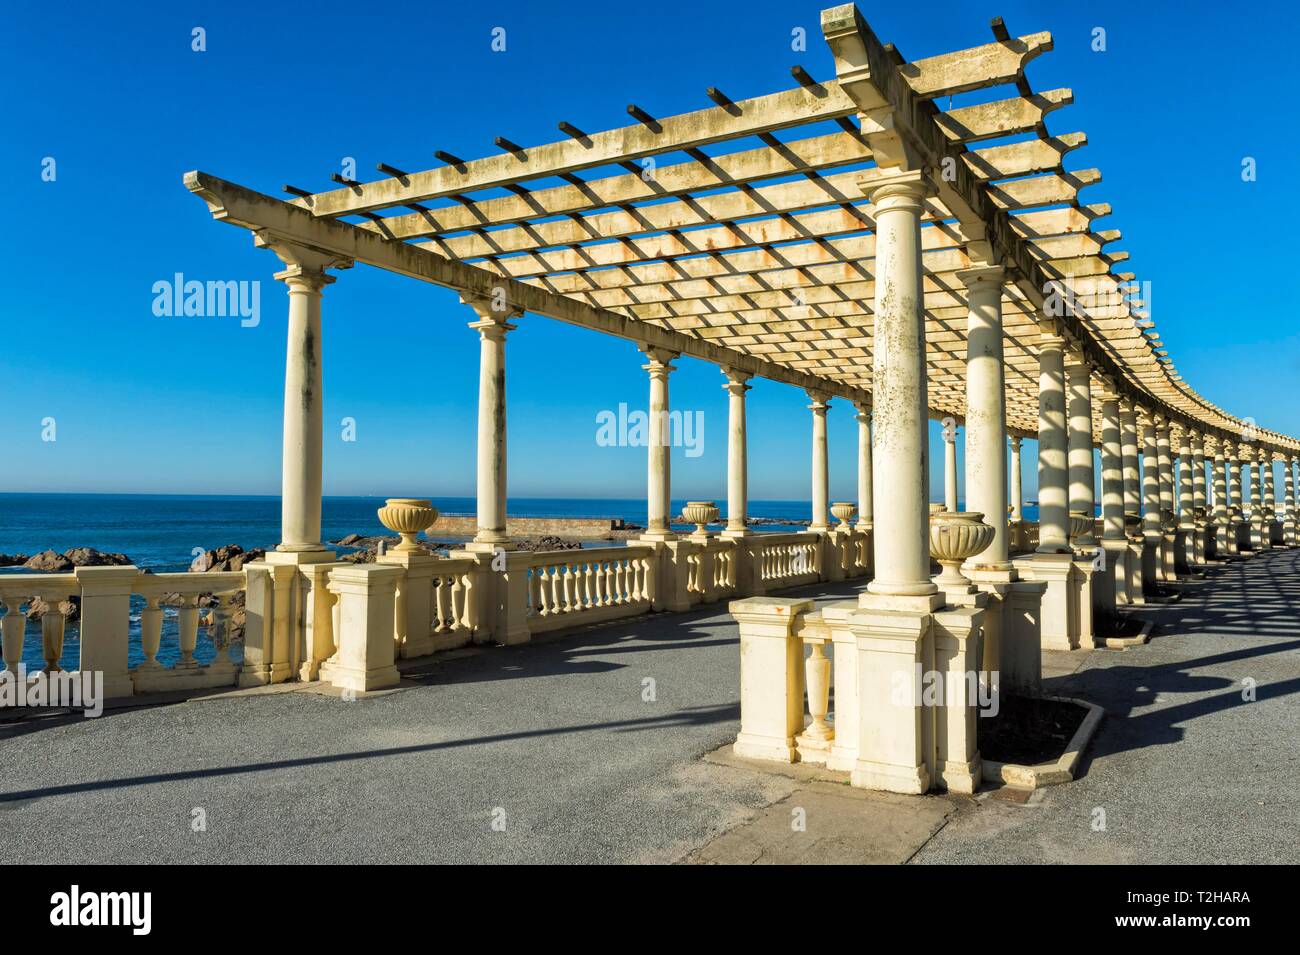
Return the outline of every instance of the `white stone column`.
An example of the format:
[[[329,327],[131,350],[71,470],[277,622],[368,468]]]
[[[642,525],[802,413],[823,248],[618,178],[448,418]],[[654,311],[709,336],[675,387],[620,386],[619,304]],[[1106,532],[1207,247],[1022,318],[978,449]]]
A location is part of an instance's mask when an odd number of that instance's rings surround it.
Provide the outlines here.
[[[284,397],[282,487],[282,539],[275,550],[283,553],[333,556],[321,543],[321,521],[323,472],[323,364],[321,308],[322,290],[335,279],[324,272],[328,268],[346,268],[352,263],[278,240],[264,241],[287,266],[274,277],[285,282],[289,291],[289,308]]]
[[[1295,462],[1295,457],[1284,457],[1284,489],[1286,509],[1286,515],[1284,525],[1284,540],[1287,545],[1296,545],[1297,522],[1294,468]]]
[[[1044,554],[1067,554],[1071,552],[1068,540],[1068,439],[1067,434],[1064,359],[1064,342],[1057,319],[1040,320],[1040,334],[1038,344],[1040,377],[1039,384],[1039,450],[1038,463],[1040,542],[1037,551]]]
[[[941,437],[944,447],[944,509],[951,512],[958,512],[957,444],[957,429],[954,425],[941,431]]]
[[[956,276],[967,288],[967,406],[965,433],[966,510],[984,514],[984,521],[994,528],[994,538],[986,549],[966,561],[966,567],[1002,571],[1010,569],[1007,517],[1006,430],[1001,302],[1005,271],[1001,266],[983,266],[960,271]],[[956,484],[954,473],[953,486],[954,505]],[[1015,456],[1019,457],[1017,438]]]
[[[724,537],[740,537],[747,535],[747,445],[746,394],[751,386],[747,384],[751,377],[749,373],[725,366],[722,370],[728,381],[723,387],[728,392],[728,497],[727,520]]]
[[[1091,370],[1083,353],[1076,351],[1071,353],[1066,364],[1068,428],[1069,509],[1073,513],[1081,513],[1088,517],[1088,527],[1072,544],[1082,549],[1092,549],[1096,543],[1094,526],[1096,513],[1093,453],[1091,393]]]
[[[668,540],[674,537],[669,525],[671,504],[670,448],[671,440],[670,426],[669,375],[676,369],[671,363],[679,353],[644,345],[640,347],[647,357],[647,363],[641,367],[648,373],[650,382],[649,403],[647,527],[644,539]]]
[[[1178,457],[1172,468],[1177,490],[1177,510],[1180,524],[1187,524],[1193,519],[1194,471],[1192,460],[1191,433],[1187,426],[1179,426],[1174,433],[1178,450]]]
[[[812,411],[811,476],[812,521],[809,531],[823,533],[829,529],[829,483],[827,427],[826,415],[829,408],[829,395],[810,389],[807,393],[811,402],[807,407]]]
[[[1143,527],[1147,552],[1158,554],[1161,536],[1160,489],[1158,454],[1157,424],[1154,416],[1143,408],[1141,421],[1143,450],[1142,483],[1143,498],[1142,503]],[[1148,583],[1155,579],[1155,566],[1150,567],[1151,573],[1147,574],[1146,562],[1150,557],[1144,554],[1144,576]]]
[[[520,310],[507,304],[503,298],[462,295],[461,301],[472,309],[479,318],[468,325],[480,334],[480,364],[477,428],[476,500],[477,526],[474,544],[502,547],[510,540],[507,533],[507,439],[505,365],[505,340],[508,333],[516,328],[509,320],[522,314]]]
[[[1162,524],[1171,519],[1174,511],[1171,445],[1170,431],[1167,419],[1162,416],[1157,416],[1157,462],[1159,478],[1159,502]]]
[[[928,516],[929,490],[928,457],[928,405],[922,284],[920,225],[924,198],[931,190],[922,172],[904,172],[882,177],[867,187],[874,207],[876,231],[876,258],[873,421],[876,456],[873,462],[873,498],[888,504],[875,516],[873,537],[874,575],[865,597],[920,597],[926,608],[934,606],[938,587],[930,579]]]
[[[872,437],[871,406],[865,403],[857,405],[858,439],[858,491],[859,509],[857,528],[861,530],[870,529],[873,525],[872,460]]]
[[[1136,408],[1131,398],[1123,397],[1120,402],[1124,511],[1125,515],[1139,516],[1142,510],[1141,501],[1140,458]]]
[[[1101,454],[1103,545],[1106,555],[1107,568],[1112,587],[1103,594],[1113,592],[1115,604],[1129,603],[1129,583],[1131,578],[1127,568],[1128,546],[1124,518],[1124,492],[1120,405],[1119,396],[1111,383],[1107,382],[1100,393],[1101,427]]]
[[[1023,488],[1022,465],[1022,437],[1013,435],[1010,439],[1011,451],[1011,520],[1018,523],[1023,521]]]

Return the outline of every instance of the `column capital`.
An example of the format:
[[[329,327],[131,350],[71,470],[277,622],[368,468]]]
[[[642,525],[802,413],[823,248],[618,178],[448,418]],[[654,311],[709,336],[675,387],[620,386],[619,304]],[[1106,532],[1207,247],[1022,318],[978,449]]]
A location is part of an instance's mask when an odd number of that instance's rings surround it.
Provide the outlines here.
[[[668,374],[677,369],[670,362],[679,357],[680,353],[650,345],[646,343],[638,343],[638,349],[646,355],[648,362],[641,367],[652,374]]]
[[[751,388],[747,383],[753,377],[752,373],[724,365],[720,366],[720,370],[727,380],[723,387],[729,394],[741,396]]]
[[[922,170],[905,171],[891,170],[884,173],[868,176],[858,181],[859,188],[879,211],[914,206],[919,211],[921,200],[935,194],[937,190]]]
[[[807,407],[816,413],[823,414],[828,410],[831,396],[824,392],[814,389],[806,389],[806,392],[811,402]]]
[[[508,302],[504,295],[504,288],[488,294],[466,291],[460,293],[460,302],[471,308],[479,317],[479,321],[470,323],[470,327],[482,329],[491,325],[505,326],[511,319],[523,316],[523,309]],[[511,325],[507,330],[512,330],[515,326]]]
[[[1047,316],[1037,316],[1036,320],[1039,330],[1039,348],[1052,348],[1063,349],[1066,343],[1064,333],[1063,323],[1060,318]]]
[[[326,274],[325,269],[347,269],[354,264],[352,259],[338,254],[325,252],[284,239],[267,230],[259,230],[254,233],[254,242],[256,246],[270,249],[285,264],[285,269],[274,274],[274,278],[285,282],[292,291],[319,291],[336,280],[333,276]]]
[[[1006,267],[999,265],[972,265],[972,267],[957,271],[955,275],[969,291],[984,287],[996,286],[999,290],[1006,280]]]

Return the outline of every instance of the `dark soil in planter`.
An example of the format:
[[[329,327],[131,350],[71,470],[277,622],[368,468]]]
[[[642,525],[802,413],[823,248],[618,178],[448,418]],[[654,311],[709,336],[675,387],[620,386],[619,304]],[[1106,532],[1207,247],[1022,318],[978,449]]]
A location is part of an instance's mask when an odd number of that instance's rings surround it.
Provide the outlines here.
[[[1058,759],[1086,716],[1088,710],[1077,705],[1044,699],[1002,696],[997,717],[980,717],[976,720],[978,744],[982,759],[1021,765],[1033,765]]]
[[[1103,637],[1125,639],[1139,636],[1145,624],[1143,620],[1127,615],[1118,615]]]

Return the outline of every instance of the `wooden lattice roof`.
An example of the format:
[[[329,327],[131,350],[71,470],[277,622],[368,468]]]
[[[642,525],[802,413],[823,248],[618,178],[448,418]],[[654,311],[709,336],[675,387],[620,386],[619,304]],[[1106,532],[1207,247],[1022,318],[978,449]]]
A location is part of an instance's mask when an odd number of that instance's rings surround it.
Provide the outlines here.
[[[512,305],[863,402],[871,393],[875,236],[863,183],[892,168],[924,168],[936,185],[922,230],[930,405],[934,416],[964,416],[966,300],[957,271],[989,262],[1009,267],[1003,302],[1008,426],[1020,434],[1037,432],[1039,319],[1046,305],[1064,302],[1063,327],[1096,376],[1169,418],[1236,441],[1244,423],[1201,397],[1180,377],[1134,292],[1136,276],[1118,269],[1128,254],[1113,250],[1120,232],[1095,226],[1111,207],[1081,201],[1080,190],[1102,181],[1097,169],[1065,170],[1063,159],[1087,142],[1082,132],[1049,133],[1047,116],[1073,102],[1069,89],[1033,92],[1025,76],[1025,64],[1053,48],[1047,32],[1013,37],[997,19],[992,43],[913,61],[879,42],[852,4],[823,11],[822,24],[838,75],[817,80],[796,67],[790,89],[743,100],[711,88],[708,108],[660,118],[632,105],[629,125],[592,133],[561,122],[562,139],[528,148],[498,138],[499,152],[471,161],[439,152],[440,166],[415,173],[380,164],[381,178],[313,194],[286,186],[295,197],[284,204],[198,172],[186,179],[222,219],[433,282],[477,293],[503,285]],[[1300,448],[1294,438],[1259,430],[1258,443],[1288,455]],[[950,102],[975,90],[980,102],[953,107]]]

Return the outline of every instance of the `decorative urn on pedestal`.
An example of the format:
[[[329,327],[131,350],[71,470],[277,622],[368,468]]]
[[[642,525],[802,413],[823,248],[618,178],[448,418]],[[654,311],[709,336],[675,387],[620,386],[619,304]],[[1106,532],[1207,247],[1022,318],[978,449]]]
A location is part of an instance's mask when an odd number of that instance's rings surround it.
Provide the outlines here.
[[[718,522],[720,510],[714,501],[692,501],[687,503],[683,509],[681,517],[685,522],[695,524],[696,529],[691,536],[698,538],[707,538],[707,524]]]
[[[1078,511],[1071,511],[1069,514],[1069,532],[1068,536],[1070,541],[1074,541],[1085,534],[1092,529],[1094,522],[1094,518],[1086,513]]]
[[[995,528],[983,522],[983,514],[979,512],[932,511],[929,526],[929,542],[930,554],[944,569],[934,583],[946,593],[970,593],[973,588],[970,580],[961,573],[960,566],[965,560],[982,552],[993,542]]]
[[[378,517],[385,528],[400,535],[402,540],[391,552],[397,554],[424,554],[427,550],[415,540],[419,534],[433,526],[439,514],[428,499],[395,498],[386,500],[384,507],[378,509]]]
[[[850,502],[834,502],[831,506],[830,511],[833,516],[842,523],[839,525],[841,529],[847,529],[849,522],[853,520],[857,515],[858,509],[856,505]]]

